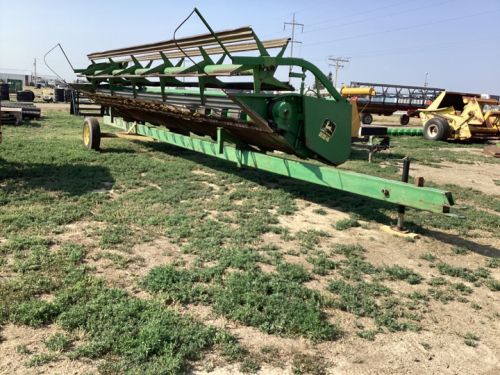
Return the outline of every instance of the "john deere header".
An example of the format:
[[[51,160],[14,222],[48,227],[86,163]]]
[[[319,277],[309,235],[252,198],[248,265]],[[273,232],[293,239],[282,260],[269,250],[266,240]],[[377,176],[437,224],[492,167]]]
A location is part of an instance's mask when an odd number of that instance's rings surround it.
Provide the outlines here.
[[[454,202],[450,192],[413,186],[406,184],[290,160],[270,155],[274,151],[279,151],[305,159],[316,159],[335,166],[344,163],[349,156],[351,147],[351,130],[355,111],[348,100],[342,97],[325,75],[314,65],[304,59],[283,57],[289,42],[287,38],[261,41],[250,27],[214,32],[196,8],[191,14],[197,13],[210,32],[192,37],[175,38],[166,41],[88,54],[90,64],[87,68],[74,70],[82,77],[86,77],[89,83],[73,86],[95,101],[111,110],[111,115],[104,118],[105,123],[124,129],[127,133],[101,134],[98,122],[95,118],[86,119],[84,127],[84,143],[89,148],[99,149],[100,137],[148,137],[249,166],[295,178],[399,204],[451,215],[450,207]],[[331,98],[324,98],[318,92],[306,93],[304,83],[308,73],[329,92]],[[298,90],[275,77],[279,68],[288,73],[291,66],[299,68],[300,72],[290,72],[289,77],[301,84]],[[218,143],[188,137],[192,134],[210,137]],[[247,56],[252,50],[258,56]],[[226,147],[229,142],[235,147]]]

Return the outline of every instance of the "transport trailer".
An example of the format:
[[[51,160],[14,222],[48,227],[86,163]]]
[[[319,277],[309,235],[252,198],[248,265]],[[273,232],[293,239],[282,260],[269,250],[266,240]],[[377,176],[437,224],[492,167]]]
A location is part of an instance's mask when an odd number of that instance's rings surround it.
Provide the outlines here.
[[[98,120],[92,117],[86,118],[83,127],[83,144],[90,149],[99,149],[103,137],[157,140],[249,167],[333,188],[365,196],[399,205],[397,229],[402,230],[405,206],[458,218],[465,218],[451,210],[455,203],[451,192],[408,184],[409,160],[405,161],[403,182],[384,179],[334,168],[346,161],[350,155],[353,126],[359,127],[358,117],[353,105],[336,90],[326,76],[315,66],[304,59],[283,57],[290,39],[260,40],[250,27],[214,32],[196,8],[188,18],[196,13],[210,32],[192,37],[175,38],[165,41],[89,54],[90,65],[86,68],[73,70],[80,76],[87,78],[88,84],[71,84],[86,96],[110,110],[103,122],[123,130],[115,133],[101,133]],[[310,74],[329,91],[331,98],[304,95],[306,74]],[[300,89],[298,93],[289,83],[278,80],[275,75],[280,68],[291,78],[299,81]],[[288,72],[290,67],[297,67],[300,72]],[[321,165],[308,163],[307,159],[319,161]],[[287,159],[284,154],[295,155],[295,160]],[[268,52],[273,49],[279,49],[275,55]],[[248,51],[256,52],[257,56],[249,56]]]
[[[375,89],[376,94],[372,96],[364,98],[360,97],[350,99],[357,101],[358,109],[363,124],[370,124],[373,120],[373,114],[389,116],[398,111],[404,111],[407,113],[400,115],[400,125],[408,125],[410,117],[418,115],[418,109],[425,108],[431,104],[445,89],[414,86],[406,86],[385,84],[358,82],[351,82],[349,87],[354,88],[371,87]]]

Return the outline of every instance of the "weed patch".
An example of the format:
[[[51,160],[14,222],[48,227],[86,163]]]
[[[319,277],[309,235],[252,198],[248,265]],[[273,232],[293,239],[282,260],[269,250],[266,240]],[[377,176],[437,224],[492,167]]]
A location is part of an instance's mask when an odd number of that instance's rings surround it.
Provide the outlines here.
[[[258,270],[253,270],[247,273],[235,272],[223,278],[212,277],[213,273],[205,278],[200,278],[200,271],[192,269],[179,271],[170,266],[162,266],[152,269],[149,275],[144,278],[140,284],[152,292],[159,292],[168,299],[176,300],[183,302],[211,304],[215,312],[229,319],[237,321],[247,325],[256,327],[267,333],[288,336],[300,335],[316,341],[331,340],[340,334],[340,328],[336,325],[330,325],[324,319],[320,307],[325,305],[329,302],[317,292],[304,287],[300,283],[310,279],[310,274],[301,266],[281,262],[277,267],[277,273],[271,274],[265,274]],[[199,283],[212,282],[211,286],[207,287]],[[223,269],[219,267],[216,275],[220,275]]]
[[[437,258],[435,256],[430,253],[424,253],[420,255],[420,258],[426,260],[430,262],[435,262],[433,261]]]
[[[500,258],[486,258],[485,263],[485,267],[492,268],[500,268]]]
[[[326,364],[323,358],[319,356],[304,354],[295,354],[292,361],[292,372],[296,375],[308,374],[315,375],[326,375]]]
[[[397,265],[391,267],[387,266],[384,268],[384,272],[391,278],[395,280],[404,280],[411,284],[418,284],[423,279],[422,276],[414,272],[412,269]]]
[[[443,262],[437,262],[436,266],[441,274],[445,274],[454,277],[458,277],[470,282],[475,282],[482,279],[487,279],[490,273],[486,268],[479,267],[474,271],[468,268],[464,267],[455,267]]]
[[[46,348],[52,351],[62,351],[67,348],[71,341],[63,334],[59,332],[54,334],[47,340],[42,340],[42,341]]]
[[[460,255],[464,255],[468,253],[470,251],[465,247],[453,246],[452,248],[452,252],[455,254]]]
[[[42,365],[50,362],[57,358],[57,354],[52,354],[43,353],[39,354],[35,354],[31,357],[29,361],[25,363],[25,367],[33,367]]]
[[[338,230],[347,230],[347,229],[360,226],[359,222],[355,219],[344,219],[337,222],[336,223],[334,227]]]
[[[377,326],[385,326],[390,331],[403,331],[407,329],[418,330],[418,326],[409,322],[399,322],[398,319],[409,315],[403,311],[403,305],[397,300],[391,300],[391,303],[379,305],[374,297],[390,296],[394,293],[390,289],[376,282],[372,283],[358,282],[353,285],[347,284],[344,280],[337,279],[331,281],[327,288],[332,294],[340,295],[340,300],[335,300],[334,306],[342,310],[353,313],[357,316],[373,318]]]

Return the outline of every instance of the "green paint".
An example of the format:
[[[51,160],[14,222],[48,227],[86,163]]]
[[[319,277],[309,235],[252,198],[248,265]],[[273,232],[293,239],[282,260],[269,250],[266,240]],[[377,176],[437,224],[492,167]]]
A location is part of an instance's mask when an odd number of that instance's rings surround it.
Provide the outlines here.
[[[392,128],[388,128],[387,133],[390,136],[422,136],[423,134],[423,129],[412,129]]]
[[[396,204],[437,213],[446,213],[455,202],[450,192],[436,189],[418,187],[404,183],[327,167],[318,166],[303,162],[289,160],[250,151],[236,149],[218,144],[196,139],[160,129],[156,127],[137,124],[137,133],[146,136],[180,147],[236,163],[243,166],[247,166],[320,185]],[[113,122],[110,116],[104,116],[104,123],[126,130],[130,129],[134,124],[115,117]]]

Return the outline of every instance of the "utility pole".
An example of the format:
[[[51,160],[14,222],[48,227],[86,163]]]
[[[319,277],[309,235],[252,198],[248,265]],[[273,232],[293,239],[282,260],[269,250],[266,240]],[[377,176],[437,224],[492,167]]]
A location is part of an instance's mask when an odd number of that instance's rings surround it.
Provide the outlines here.
[[[337,84],[337,73],[339,68],[343,68],[345,66],[338,63],[343,62],[349,62],[349,59],[351,58],[342,58],[344,57],[335,58],[329,57],[329,59],[327,60],[333,61],[336,63],[334,64],[329,64],[329,66],[335,66],[335,74],[334,85],[335,89],[337,87],[336,82]]]
[[[291,22],[285,22],[283,31],[285,31],[287,23],[288,25],[292,25],[292,31],[291,46],[291,50],[290,57],[293,57],[293,44],[296,43],[301,43],[303,42],[295,41],[294,36],[294,30],[296,25],[298,26],[302,26],[302,33],[303,31],[304,24],[296,23],[295,20],[295,13],[293,13],[293,21]],[[292,68],[292,67],[290,64],[289,71],[289,75],[288,82],[290,85],[290,79],[291,79],[290,75]]]
[[[36,64],[36,58],[34,58],[34,66],[35,76],[35,80],[34,85],[35,83],[35,89],[37,86],[37,79]]]

